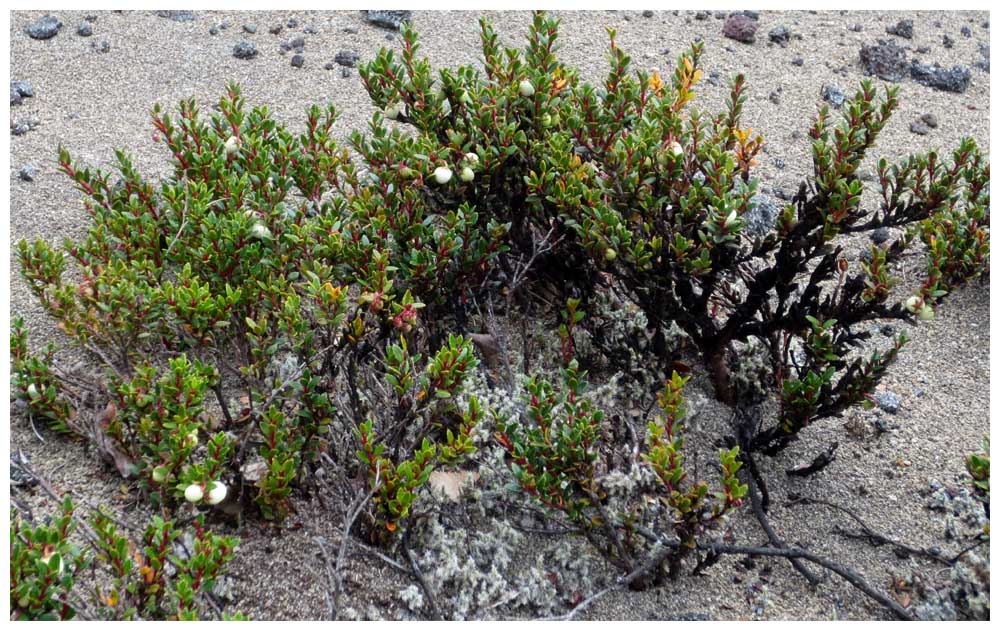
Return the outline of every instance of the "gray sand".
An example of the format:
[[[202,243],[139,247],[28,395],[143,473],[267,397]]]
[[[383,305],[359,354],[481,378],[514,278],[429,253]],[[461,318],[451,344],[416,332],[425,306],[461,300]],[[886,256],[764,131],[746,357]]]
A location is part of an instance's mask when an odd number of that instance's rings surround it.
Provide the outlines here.
[[[23,29],[44,12],[14,12],[11,19],[11,78],[31,80],[35,96],[12,108],[12,120],[34,115],[41,125],[23,136],[11,136],[11,248],[21,239],[78,237],[88,222],[77,194],[54,166],[59,143],[85,165],[107,165],[116,147],[128,147],[140,172],[151,178],[167,173],[166,148],[153,142],[148,111],[158,102],[171,109],[181,98],[196,96],[206,113],[222,93],[227,78],[240,82],[248,104],[267,104],[296,131],[302,129],[304,108],[314,102],[332,101],[342,114],[336,129],[342,140],[350,129],[364,127],[373,110],[355,69],[344,79],[339,68],[323,69],[341,49],[356,50],[365,62],[382,46],[400,47],[401,37],[365,23],[358,12],[197,12],[194,22],[174,22],[147,12],[99,13],[90,38],[75,34],[85,11],[57,11],[65,27],[54,39],[42,41],[27,38]],[[892,575],[937,569],[830,533],[836,523],[847,525],[844,516],[820,507],[785,507],[789,492],[829,500],[855,509],[875,530],[918,546],[942,545],[942,519],[927,510],[921,492],[931,480],[952,484],[964,475],[963,456],[977,448],[989,425],[989,281],[956,291],[931,323],[921,323],[883,385],[903,397],[902,411],[885,419],[899,428],[878,438],[851,438],[843,426],[856,418],[869,425],[877,412],[855,411],[817,424],[779,457],[760,462],[774,495],[771,519],[781,536],[854,567],[876,587],[887,590]],[[764,188],[793,191],[811,169],[806,131],[824,85],[833,83],[850,94],[863,77],[857,54],[862,44],[890,38],[911,49],[908,56],[947,66],[977,62],[979,42],[988,42],[987,13],[871,12],[763,12],[755,44],[747,45],[723,37],[721,19],[693,20],[693,13],[658,11],[649,19],[637,11],[561,12],[561,58],[595,81],[607,71],[605,25],[618,28],[618,42],[639,66],[670,72],[677,54],[696,37],[705,38],[704,71],[696,104],[712,112],[727,95],[726,80],[735,73],[746,73],[749,89],[744,121],[765,136],[767,146],[758,172]],[[814,591],[784,562],[763,560],[751,571],[732,560],[724,560],[700,577],[686,577],[657,591],[608,594],[580,617],[598,619],[662,619],[690,613],[725,619],[880,619],[887,614],[840,579],[832,578]],[[240,555],[233,565],[235,608],[261,618],[313,619],[325,615],[324,580],[310,537],[318,534],[336,543],[338,524],[317,514],[320,506],[303,500],[298,510],[305,528],[276,536],[256,527],[245,533]],[[937,91],[906,80],[899,84],[900,108],[882,135],[870,163],[882,155],[894,160],[931,147],[951,148],[967,134],[989,149],[989,74],[973,67],[971,85],[963,95]],[[46,432],[44,445],[36,438],[22,414],[12,414],[11,450],[23,449],[60,490],[126,511],[135,522],[146,509],[125,508],[119,486],[84,448]],[[423,51],[437,67],[477,61],[479,16],[473,13],[416,11],[412,19],[422,36]],[[395,595],[408,581],[377,561],[353,560],[346,585],[359,612],[373,602],[391,617],[398,616]],[[60,337],[26,287],[12,253],[11,312],[28,320],[33,344]],[[807,479],[786,479],[783,469],[810,458],[835,440],[841,445],[837,460],[821,474]],[[507,45],[520,46],[531,18],[523,12],[486,12]],[[312,26],[318,33],[306,35],[305,66],[294,69],[278,45]],[[734,520],[736,541],[759,544],[764,537],[748,510]],[[907,41],[885,34],[885,27],[905,17],[914,19],[915,38]],[[783,48],[769,43],[767,32],[782,23],[800,36]],[[910,123],[925,113],[935,114],[939,125],[923,137],[909,132]],[[244,39],[255,42],[261,54],[249,62],[232,57],[233,45]],[[272,36],[267,27],[296,17],[300,26]],[[39,168],[34,183],[20,180],[17,172],[29,162]],[[95,53],[90,42],[108,39],[110,52]],[[920,263],[908,265],[908,281],[916,282]],[[230,26],[213,37],[208,29],[224,21]],[[941,46],[945,33],[955,41],[951,50]],[[243,24],[256,24],[255,35],[242,33]],[[972,38],[960,35],[962,26],[971,27]],[[717,73],[719,85],[705,81]],[[53,506],[39,496],[37,506]]]

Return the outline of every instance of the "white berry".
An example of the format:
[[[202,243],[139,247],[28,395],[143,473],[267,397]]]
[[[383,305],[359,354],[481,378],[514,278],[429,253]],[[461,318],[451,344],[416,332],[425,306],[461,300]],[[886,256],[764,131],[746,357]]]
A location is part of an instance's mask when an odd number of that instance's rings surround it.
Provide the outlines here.
[[[203,490],[201,486],[197,484],[191,484],[185,489],[184,494],[186,500],[191,503],[197,503],[201,501],[203,497]]]
[[[227,488],[225,484],[219,481],[214,481],[208,493],[207,503],[211,505],[217,505],[225,499],[227,495]]]
[[[453,174],[452,170],[444,166],[435,168],[433,174],[435,181],[439,184],[447,184],[450,180]]]

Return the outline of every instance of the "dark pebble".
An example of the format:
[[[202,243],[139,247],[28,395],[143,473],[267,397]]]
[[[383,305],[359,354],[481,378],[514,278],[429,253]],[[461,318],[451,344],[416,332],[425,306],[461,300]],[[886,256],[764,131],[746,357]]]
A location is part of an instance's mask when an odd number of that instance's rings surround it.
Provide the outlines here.
[[[343,32],[350,34],[356,34],[358,33],[358,29],[356,27],[352,26],[348,26],[343,28]]]
[[[780,94],[776,91],[772,91],[769,95],[769,99],[772,103],[776,105],[780,105]]]
[[[791,32],[785,25],[778,25],[769,31],[769,37],[770,41],[778,44],[783,47],[787,45],[791,37]]]
[[[920,118],[921,121],[930,128],[933,129],[938,127],[938,121],[935,115],[931,113],[924,113]]]
[[[323,66],[325,70],[333,70],[336,66],[337,65],[333,62],[328,62]]]
[[[289,29],[294,29],[298,27],[299,24],[296,18],[291,18],[287,20],[286,25]]]
[[[708,19],[711,17],[711,13],[708,11],[697,11],[694,16],[695,20],[703,21]]]
[[[794,59],[793,59],[791,63],[796,66],[800,67],[804,65],[804,60],[802,57],[798,57]]]
[[[885,28],[887,33],[908,39],[912,39],[914,33],[912,20],[901,20],[896,24]]]
[[[369,10],[365,12],[365,17],[368,22],[380,27],[398,30],[403,23],[409,21],[412,15],[412,11],[406,10]]]
[[[57,35],[63,24],[59,19],[51,15],[47,15],[30,24],[25,30],[29,37],[39,40],[47,40]]]
[[[949,69],[943,68],[937,64],[931,65],[922,64],[914,62],[910,69],[911,77],[920,84],[939,90],[957,93],[965,92],[971,81],[971,71],[966,67],[957,65]]]
[[[926,54],[930,52],[931,48],[928,46],[921,46],[916,49],[917,54]]]
[[[908,66],[906,58],[906,51],[898,46],[893,42],[879,39],[877,44],[862,46],[860,53],[861,62],[867,74],[876,76],[887,81],[899,81],[905,76]]]
[[[257,30],[257,26],[254,24],[247,24],[243,25],[243,31],[249,34],[256,34]]]
[[[834,107],[839,109],[846,102],[846,96],[840,88],[834,84],[828,84],[823,86],[821,93],[822,98]]]
[[[90,23],[84,22],[79,24],[77,30],[77,34],[82,37],[89,37],[93,35],[93,29]]]
[[[233,56],[239,59],[246,59],[244,60],[252,59],[258,55],[258,51],[255,45],[251,42],[244,40],[236,44],[233,49]]]
[[[920,120],[911,122],[909,129],[913,133],[917,135],[926,135],[930,132],[930,128]]]
[[[654,16],[654,12],[651,10],[644,10],[641,15],[645,18],[650,18]]]
[[[873,243],[877,244],[881,244],[887,242],[891,237],[891,233],[889,229],[885,227],[881,227],[876,229],[871,233],[870,238]]]
[[[216,27],[214,26],[209,28],[209,34],[213,36],[218,35],[219,31],[220,30]]]
[[[291,60],[291,64],[293,67],[300,68],[304,65],[304,56],[300,54],[295,54]]]
[[[942,38],[942,42],[943,46],[947,49],[951,49],[954,45],[954,39],[945,33]]]
[[[276,35],[281,33],[283,30],[284,26],[281,24],[277,24],[272,26],[269,28],[269,33]]]
[[[84,16],[84,20],[91,23],[95,22],[98,20],[98,16],[95,14],[88,14]]]
[[[874,396],[876,402],[881,409],[891,414],[897,414],[901,408],[901,398],[895,393],[889,390],[886,390],[881,392],[876,392]]]
[[[967,38],[971,38],[972,37],[972,33],[971,28],[967,26],[963,26],[960,31],[963,36]]]
[[[33,182],[37,174],[37,168],[34,166],[29,164],[22,167],[19,171],[19,178],[24,181],[29,182]]]
[[[341,70],[341,74],[342,78],[348,78],[352,76],[352,71],[350,68],[346,67],[342,67]]]
[[[314,26],[310,25],[304,28],[303,31],[305,34],[309,34],[312,35],[317,34],[317,30]]]
[[[160,10],[156,12],[157,17],[166,18],[176,22],[188,22],[196,20],[193,12],[185,10]]]
[[[355,67],[359,59],[359,55],[357,52],[349,50],[342,50],[336,54],[334,62],[342,66],[351,67]]]
[[[747,44],[752,44],[755,40],[755,35],[758,28],[757,22],[751,18],[743,14],[735,14],[728,17],[723,26],[723,35],[728,38]]]
[[[859,24],[854,24],[849,27],[849,31],[856,32],[862,32],[864,29],[863,25]]]
[[[111,48],[110,42],[105,38],[103,38],[99,41],[91,41],[91,46],[94,51],[101,54],[110,52]]]

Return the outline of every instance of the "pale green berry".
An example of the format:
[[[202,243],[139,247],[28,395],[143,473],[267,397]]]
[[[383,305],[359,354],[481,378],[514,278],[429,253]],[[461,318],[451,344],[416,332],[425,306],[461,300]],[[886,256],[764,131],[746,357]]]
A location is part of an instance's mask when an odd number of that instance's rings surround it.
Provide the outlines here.
[[[934,319],[934,311],[929,305],[925,304],[923,306],[919,311],[918,318],[923,321],[926,321]]]
[[[168,468],[163,466],[159,466],[153,469],[152,478],[155,482],[160,483],[164,482],[167,476],[168,472]]]
[[[263,240],[271,237],[271,233],[269,229],[262,224],[258,223],[251,228],[251,235],[254,239]]]
[[[460,173],[460,179],[464,182],[471,182],[474,178],[474,171],[469,167],[464,167]]]
[[[183,443],[184,447],[191,448],[195,448],[198,444],[198,434],[197,430],[192,430],[185,438]]]
[[[385,107],[384,112],[385,117],[390,120],[395,120],[400,113],[400,108],[398,104],[394,103]]]
[[[532,83],[529,80],[525,79],[519,83],[519,93],[524,97],[531,97],[535,93],[535,89]]]
[[[36,398],[40,395],[36,384],[32,383],[27,387],[27,391],[28,395],[32,398]]]
[[[910,312],[914,314],[918,313],[924,305],[923,303],[923,299],[918,296],[910,296],[905,302],[905,308]]]
[[[191,503],[197,503],[201,501],[203,497],[203,490],[201,486],[197,484],[191,484],[185,489],[184,494],[186,500]]]
[[[472,99],[468,91],[463,91],[460,97],[460,102],[465,105],[472,105]]]
[[[543,128],[547,128],[551,126],[552,122],[552,118],[550,114],[546,113],[541,116],[540,122]]]
[[[681,157],[683,154],[683,149],[679,142],[673,141],[670,146],[670,150],[674,157]]]
[[[220,481],[214,481],[208,493],[207,503],[211,505],[217,505],[225,499],[227,495],[227,488],[225,484]]]
[[[604,259],[610,262],[613,261],[617,258],[617,251],[611,248],[607,248],[604,253]]]
[[[443,167],[438,167],[434,170],[433,174],[435,181],[439,184],[447,184],[450,180],[453,174],[452,170],[446,167],[442,166]]]

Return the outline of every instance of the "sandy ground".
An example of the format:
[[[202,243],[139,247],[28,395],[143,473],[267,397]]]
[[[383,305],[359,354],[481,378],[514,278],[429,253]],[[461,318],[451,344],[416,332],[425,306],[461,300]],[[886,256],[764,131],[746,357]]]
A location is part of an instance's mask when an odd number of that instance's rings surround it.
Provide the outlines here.
[[[86,218],[77,195],[55,168],[56,147],[62,143],[80,162],[108,164],[116,147],[129,147],[140,172],[152,178],[167,172],[165,148],[153,143],[148,113],[155,102],[171,107],[184,97],[197,96],[205,111],[221,95],[226,79],[240,81],[249,104],[265,103],[298,131],[306,105],[331,100],[343,114],[336,128],[340,137],[365,124],[373,111],[355,69],[347,77],[322,67],[341,49],[355,50],[367,61],[382,46],[399,46],[399,36],[365,23],[358,12],[197,12],[194,22],[175,22],[147,12],[99,13],[89,39],[75,34],[85,11],[58,11],[64,27],[54,39],[39,42],[24,35],[24,27],[44,13],[14,12],[10,24],[11,79],[29,79],[36,95],[12,109],[12,118],[37,117],[40,126],[22,136],[11,136],[10,209],[11,247],[23,238],[55,241],[83,234]],[[920,495],[930,481],[953,483],[963,475],[963,455],[977,448],[989,424],[989,282],[956,291],[934,321],[921,325],[883,385],[903,397],[901,411],[885,420],[899,427],[881,437],[851,438],[842,427],[855,417],[870,425],[879,412],[856,412],[818,424],[778,458],[761,462],[766,477],[775,481],[772,522],[783,537],[852,565],[876,587],[887,589],[891,575],[928,567],[829,533],[845,517],[823,508],[783,506],[790,492],[819,497],[853,508],[876,530],[920,546],[942,545],[942,524]],[[606,26],[618,28],[618,42],[639,66],[670,70],[677,53],[696,37],[705,39],[704,70],[721,81],[701,85],[698,104],[710,110],[723,102],[727,77],[744,72],[750,88],[744,119],[769,141],[758,173],[766,188],[793,191],[811,169],[805,132],[826,83],[850,93],[864,76],[857,55],[860,45],[887,38],[885,27],[903,18],[914,19],[914,39],[895,39],[923,61],[970,66],[980,58],[978,44],[989,42],[988,13],[762,12],[756,44],[748,45],[723,38],[721,19],[694,20],[694,13],[659,11],[647,18],[637,11],[561,12],[561,59],[579,68],[587,80],[599,80],[606,70]],[[587,619],[658,619],[694,616],[729,619],[873,619],[887,615],[842,581],[832,578],[813,592],[785,562],[760,561],[750,570],[731,560],[723,561],[701,577],[686,577],[657,591],[609,594],[581,615]],[[326,615],[325,583],[317,569],[315,535],[337,540],[337,524],[323,518],[317,503],[301,500],[302,529],[277,534],[256,529],[245,533],[239,559],[233,565],[235,607],[257,618],[311,619]],[[900,108],[880,138],[875,157],[897,158],[932,147],[950,148],[967,134],[989,149],[989,73],[973,68],[971,86],[963,95],[936,91],[906,80],[899,84]],[[10,447],[23,450],[60,490],[124,510],[137,522],[143,511],[124,503],[119,482],[108,476],[82,447],[46,433],[42,444],[20,414],[12,414]],[[435,66],[475,63],[478,47],[477,13],[415,11],[424,52]],[[348,584],[352,606],[363,612],[371,602],[387,617],[403,616],[393,597],[408,582],[380,563],[363,558],[352,562]],[[18,275],[12,255],[11,314],[26,317],[35,345],[58,334]],[[809,458],[834,440],[842,443],[837,461],[819,475],[806,479],[786,480],[783,469]],[[507,45],[520,45],[530,20],[526,13],[486,12]],[[299,34],[306,38],[304,67],[294,69],[279,44]],[[748,512],[733,527],[738,541],[761,543],[763,535]],[[243,39],[255,42],[261,54],[251,62],[233,58],[232,45]],[[797,36],[784,48],[768,43],[767,31],[782,23]],[[940,122],[926,137],[910,133],[910,123],[929,112]],[[21,181],[17,172],[28,163],[39,168],[34,182]],[[267,27],[295,18],[299,25],[274,36]],[[90,43],[107,38],[111,51],[96,53]],[[254,36],[241,32],[244,23],[258,26]],[[212,36],[208,29],[223,22],[229,27]],[[946,33],[955,41],[952,49],[941,45]],[[44,511],[47,501],[38,496],[33,503]]]

